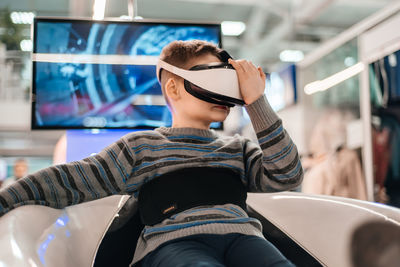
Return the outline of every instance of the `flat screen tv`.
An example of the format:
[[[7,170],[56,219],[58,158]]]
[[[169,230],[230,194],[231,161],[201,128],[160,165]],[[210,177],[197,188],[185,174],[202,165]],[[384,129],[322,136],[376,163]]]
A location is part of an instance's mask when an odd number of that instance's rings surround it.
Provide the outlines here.
[[[274,111],[279,111],[283,109],[296,103],[297,101],[297,97],[296,66],[293,64],[286,66],[276,72],[273,72],[267,77],[265,94]]]
[[[163,47],[172,41],[198,39],[212,42],[221,47],[221,24],[154,21],[143,20],[137,21],[100,21],[53,18],[35,18],[33,26],[33,52],[32,56],[33,66],[32,89],[32,129],[58,129],[129,128],[152,128],[171,125],[171,118],[155,74],[157,60]],[[212,128],[222,128],[222,123],[214,123]]]

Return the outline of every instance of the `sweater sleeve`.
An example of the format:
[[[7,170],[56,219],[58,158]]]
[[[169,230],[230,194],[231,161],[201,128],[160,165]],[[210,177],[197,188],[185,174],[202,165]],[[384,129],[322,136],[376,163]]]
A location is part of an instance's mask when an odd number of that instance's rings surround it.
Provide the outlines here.
[[[49,167],[20,179],[16,182],[7,187],[0,190],[0,216],[11,210],[20,206],[30,204],[43,205],[55,208],[61,208],[101,198],[115,194],[122,194],[126,192],[125,184],[131,173],[134,162],[133,156],[124,138],[123,137],[97,154],[79,161]]]
[[[245,151],[246,173],[249,182],[248,186],[248,190],[252,192],[274,192],[292,189],[301,183],[303,176],[303,171],[296,146],[282,125],[282,122],[270,106],[265,95],[264,95],[253,103],[246,106],[246,108],[257,136],[259,145],[249,140],[245,141]]]

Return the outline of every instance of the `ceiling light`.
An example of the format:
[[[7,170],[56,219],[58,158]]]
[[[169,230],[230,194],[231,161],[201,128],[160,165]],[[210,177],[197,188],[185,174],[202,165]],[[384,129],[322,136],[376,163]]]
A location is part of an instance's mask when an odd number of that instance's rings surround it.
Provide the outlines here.
[[[121,15],[119,18],[123,20],[132,20],[132,17],[128,15]]]
[[[221,23],[222,31],[223,35],[228,36],[238,36],[244,32],[246,28],[246,24],[240,21],[224,21]]]
[[[392,55],[391,53],[388,57],[388,61],[390,66],[392,67],[396,67],[397,65],[397,60],[396,55],[394,52]]]
[[[347,67],[349,67],[357,63],[356,59],[353,57],[346,57],[344,60],[344,65]]]
[[[22,51],[26,51],[28,52],[32,51],[33,45],[32,40],[28,39],[24,40],[23,39],[20,43],[20,47]]]
[[[304,54],[302,51],[298,50],[285,50],[280,53],[280,60],[283,62],[297,62],[303,59],[304,58]]]
[[[96,20],[100,20],[104,19],[105,9],[106,4],[106,0],[96,0],[94,1],[93,10],[93,19]]]
[[[121,15],[119,18],[123,20],[132,20],[132,18],[131,16],[127,15]],[[140,20],[144,18],[141,16],[135,16],[133,19],[136,20]]]
[[[364,70],[364,63],[360,62],[356,64],[327,78],[323,80],[314,81],[314,82],[307,84],[304,88],[304,90],[306,94],[310,95],[317,92],[326,90],[352,77],[358,74]]]
[[[12,23],[17,24],[32,24],[35,14],[32,12],[11,12],[10,16]]]

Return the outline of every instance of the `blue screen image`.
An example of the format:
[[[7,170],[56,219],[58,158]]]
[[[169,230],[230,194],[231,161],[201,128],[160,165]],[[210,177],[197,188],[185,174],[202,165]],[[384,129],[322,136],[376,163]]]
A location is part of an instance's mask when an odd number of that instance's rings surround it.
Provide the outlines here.
[[[33,96],[32,128],[61,128],[65,129],[82,128],[137,128],[146,127],[151,128],[171,125],[171,116],[161,92],[161,89],[156,77],[156,62],[164,46],[175,40],[189,40],[198,39],[208,41],[220,46],[220,28],[218,24],[199,24],[132,22],[99,22],[76,20],[39,19],[34,22],[33,87]],[[220,124],[213,124],[213,127],[220,127]]]

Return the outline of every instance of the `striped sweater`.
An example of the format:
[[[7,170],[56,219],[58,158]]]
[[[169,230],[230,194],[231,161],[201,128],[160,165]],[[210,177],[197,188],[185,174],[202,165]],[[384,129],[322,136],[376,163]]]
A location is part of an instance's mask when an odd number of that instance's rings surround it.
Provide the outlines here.
[[[59,208],[97,199],[115,194],[130,194],[136,200],[141,187],[146,182],[168,172],[182,168],[207,166],[236,169],[249,192],[273,192],[286,190],[296,187],[301,183],[303,172],[296,147],[284,129],[280,120],[270,106],[265,95],[246,107],[258,139],[258,144],[238,135],[230,136],[221,136],[212,130],[188,128],[170,128],[162,127],[152,131],[131,132],[96,155],[75,162],[49,167],[26,177],[0,191],[0,216],[12,209],[26,204],[36,204]],[[248,217],[245,211],[233,204],[214,206],[203,206],[190,209],[174,215],[158,224],[145,227],[138,241],[134,257],[133,263],[138,261],[161,244],[169,240],[195,234],[211,233],[216,234],[239,233],[262,236],[261,224],[258,220]]]

